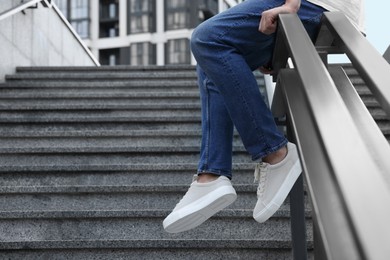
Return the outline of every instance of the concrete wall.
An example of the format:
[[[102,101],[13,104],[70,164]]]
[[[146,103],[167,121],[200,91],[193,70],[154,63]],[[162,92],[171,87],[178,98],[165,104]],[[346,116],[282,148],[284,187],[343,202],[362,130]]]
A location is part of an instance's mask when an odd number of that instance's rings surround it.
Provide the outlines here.
[[[14,73],[17,66],[97,66],[99,63],[80,39],[59,12],[56,6],[49,8],[45,8],[39,3],[37,9],[26,9],[24,14],[21,12],[0,21],[0,82],[4,82],[4,75]],[[0,13],[20,3],[20,0],[4,1],[0,1]]]

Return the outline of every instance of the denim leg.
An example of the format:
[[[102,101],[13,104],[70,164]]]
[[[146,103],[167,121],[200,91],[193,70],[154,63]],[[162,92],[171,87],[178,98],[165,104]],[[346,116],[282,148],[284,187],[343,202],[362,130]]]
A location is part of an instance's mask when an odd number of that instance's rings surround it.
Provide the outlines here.
[[[225,176],[231,179],[232,157],[232,143],[234,126],[229,114],[225,106],[223,98],[220,94],[218,89],[207,77],[200,67],[198,65],[197,69],[202,109],[202,136],[201,151],[198,169],[198,173],[207,172]]]
[[[210,123],[217,119],[208,118],[208,132],[203,134],[201,163],[204,158],[208,158],[206,166],[217,165],[211,169],[224,173],[227,168],[216,168],[231,163],[231,135],[233,127],[229,126],[233,122],[239,133],[247,151],[252,155],[252,159],[256,160],[276,151],[285,145],[287,141],[283,134],[279,132],[272,115],[260,94],[257,83],[252,71],[262,65],[266,64],[271,59],[276,35],[265,35],[257,31],[262,11],[284,4],[285,0],[273,0],[267,1],[251,0],[246,1],[204,22],[194,30],[191,41],[191,48],[199,66],[198,75],[203,79],[201,83],[206,87],[203,93],[201,86],[202,104],[202,115],[224,114],[218,120],[218,124]],[[298,14],[310,30],[315,30],[324,10],[303,0]],[[211,157],[203,157],[203,155],[217,154],[221,155],[218,159],[220,163],[215,163]],[[226,135],[217,140],[216,136],[227,131]]]

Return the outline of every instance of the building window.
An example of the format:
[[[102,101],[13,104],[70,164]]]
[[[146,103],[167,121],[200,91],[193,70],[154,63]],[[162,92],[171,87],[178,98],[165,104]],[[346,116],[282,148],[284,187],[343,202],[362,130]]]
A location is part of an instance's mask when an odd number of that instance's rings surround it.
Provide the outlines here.
[[[99,57],[101,65],[107,65],[112,66],[119,65],[120,63],[119,59],[120,57],[120,50],[116,48],[117,49],[103,49],[99,51]]]
[[[169,40],[166,45],[166,64],[190,64],[191,60],[190,52],[189,41],[188,39],[176,39],[174,40]]]
[[[156,64],[156,50],[155,45],[146,42],[144,43],[135,43],[131,44],[130,49],[130,64],[133,65],[152,65]]]
[[[101,0],[100,3],[100,8],[99,36],[100,38],[111,37],[115,37],[119,36],[119,5],[118,0]]]
[[[194,1],[182,0],[165,0],[165,12],[166,14],[165,19],[166,29],[171,30],[191,28],[195,28],[198,24],[207,19],[218,13],[218,0],[198,0]]]
[[[62,13],[67,19],[69,18],[68,15],[68,1],[70,0],[56,0],[56,4],[59,9],[60,9]]]
[[[63,14],[68,20],[72,26],[82,39],[89,38],[90,17],[89,16],[89,0],[57,0],[57,4],[59,8]]]
[[[155,32],[155,12],[156,14],[155,5],[156,1],[150,0],[128,0],[128,34],[141,33],[151,32]]]
[[[212,17],[213,16],[218,13],[218,0],[198,0],[199,2],[199,19],[197,24]]]
[[[191,3],[194,3],[194,1],[182,0],[166,0],[165,2],[166,8],[165,6],[166,12],[166,29],[169,30],[182,29],[186,28],[190,28],[190,9]]]

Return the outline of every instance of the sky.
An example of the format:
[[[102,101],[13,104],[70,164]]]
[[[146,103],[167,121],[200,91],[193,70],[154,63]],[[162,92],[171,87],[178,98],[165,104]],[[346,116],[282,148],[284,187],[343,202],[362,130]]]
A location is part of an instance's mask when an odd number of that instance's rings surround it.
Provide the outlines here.
[[[381,55],[386,51],[390,44],[390,31],[389,27],[390,23],[390,13],[388,13],[390,9],[390,0],[365,0],[365,30],[367,39]],[[347,55],[329,55],[329,63],[337,63],[350,62],[346,56]]]
[[[390,1],[386,0],[365,0],[365,26],[368,40],[382,55],[390,44],[390,31],[389,27],[390,23],[390,12],[389,14],[390,6]]]

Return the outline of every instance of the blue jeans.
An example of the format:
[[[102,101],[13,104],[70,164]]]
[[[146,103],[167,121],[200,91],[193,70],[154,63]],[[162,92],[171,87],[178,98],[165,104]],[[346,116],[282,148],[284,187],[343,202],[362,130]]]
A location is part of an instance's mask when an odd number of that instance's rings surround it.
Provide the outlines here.
[[[262,12],[271,8],[284,4],[285,0],[246,0],[240,4],[217,15],[202,23],[194,30],[191,41],[191,48],[198,65],[197,70],[201,98],[202,118],[202,137],[200,159],[198,167],[198,173],[207,172],[232,178],[232,153],[233,131],[235,126],[247,151],[254,161],[278,150],[287,144],[287,140],[277,127],[272,114],[260,94],[257,82],[252,71],[268,63],[272,58],[275,39],[275,34],[267,35],[257,32]],[[314,38],[317,32],[322,14],[325,9],[303,0],[298,14],[310,36]]]

